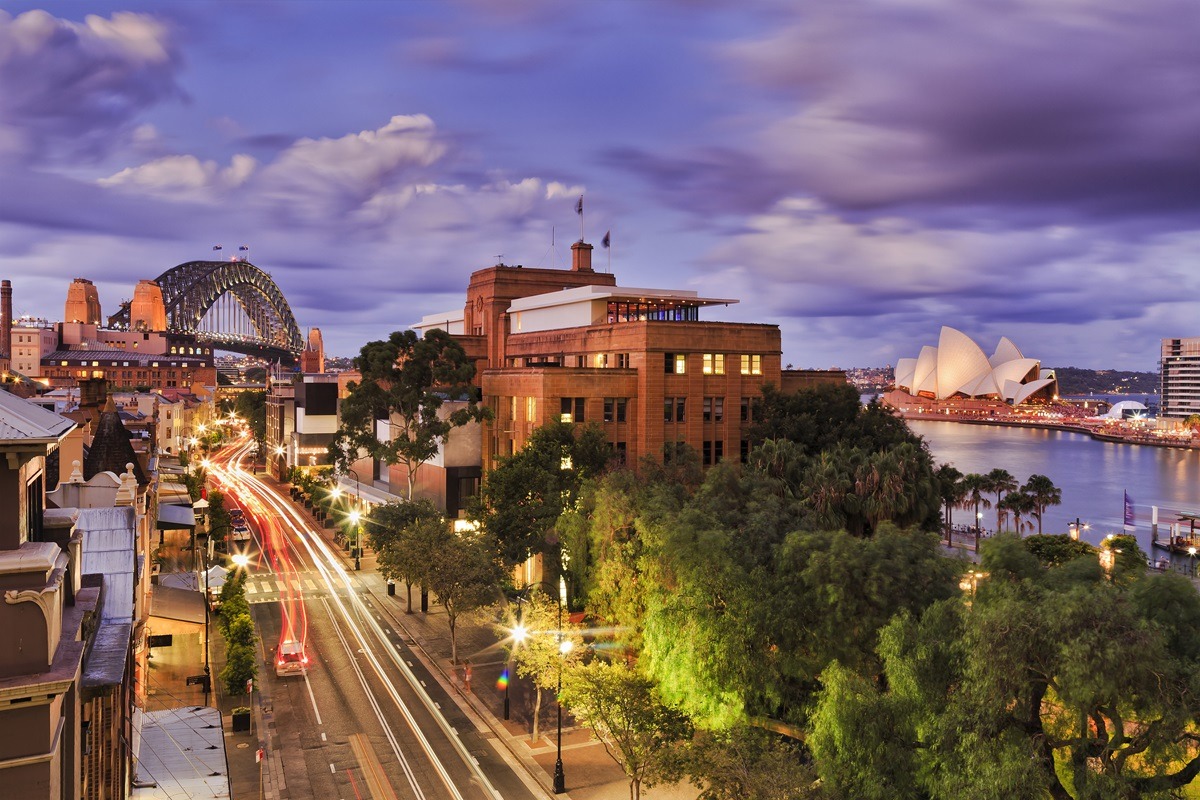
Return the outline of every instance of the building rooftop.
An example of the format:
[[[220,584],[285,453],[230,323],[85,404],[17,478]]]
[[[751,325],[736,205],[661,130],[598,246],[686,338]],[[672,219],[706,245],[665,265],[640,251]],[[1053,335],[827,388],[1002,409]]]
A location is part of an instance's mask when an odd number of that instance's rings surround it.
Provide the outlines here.
[[[154,712],[138,712],[135,725],[141,731],[131,797],[141,800],[182,800],[222,798],[230,798],[230,790],[223,734],[219,709],[208,707],[185,707]]]
[[[737,304],[739,300],[727,298],[702,298],[695,291],[610,286],[586,285],[549,293],[514,299],[508,310],[513,312],[558,306],[594,300],[640,303],[672,304],[693,307]]]
[[[101,362],[101,366],[152,366],[156,361],[160,367],[166,366],[205,365],[210,362],[211,358],[199,355],[159,354],[122,349],[97,349],[57,350],[42,356],[42,363],[52,362],[60,363],[66,360],[68,366],[87,366],[94,362]]]
[[[121,684],[123,680],[130,646],[132,623],[110,623],[102,623],[96,633],[94,642],[85,662],[82,678],[83,687],[91,687],[116,686]]]
[[[16,396],[6,391],[0,391],[0,443],[11,442],[56,442],[69,432],[75,425],[75,423],[37,404]]]

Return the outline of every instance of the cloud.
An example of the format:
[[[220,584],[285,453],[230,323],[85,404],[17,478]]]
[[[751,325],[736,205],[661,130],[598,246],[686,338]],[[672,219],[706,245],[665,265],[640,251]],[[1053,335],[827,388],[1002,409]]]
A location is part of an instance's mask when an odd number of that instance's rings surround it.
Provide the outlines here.
[[[185,197],[195,200],[216,200],[222,198],[226,190],[240,188],[256,170],[258,161],[247,155],[239,154],[232,157],[229,167],[220,168],[214,160],[203,161],[192,155],[176,155],[168,156],[134,167],[125,168],[112,176],[98,180],[99,186],[134,189],[141,193],[181,199]]]
[[[760,158],[830,204],[846,208],[877,208],[901,203],[1068,206],[1094,215],[1193,212],[1200,207],[1195,142],[1200,139],[1200,50],[1196,49],[1197,6],[1185,0],[1149,0],[1135,9],[1114,0],[1054,3],[1020,0],[975,4],[936,0],[887,3],[853,0],[843,3],[801,5],[792,24],[727,46],[722,52],[747,84],[789,97],[795,109],[770,125],[757,141]]]
[[[37,9],[14,17],[0,10],[0,154],[38,160],[52,155],[96,158],[113,149],[122,135],[130,132],[138,113],[165,100],[184,97],[176,79],[182,61],[166,27],[153,17],[120,11],[107,18],[89,14],[82,24],[57,18]]]
[[[1115,321],[1149,330],[1161,325],[1165,312],[1200,293],[1200,277],[1194,274],[1188,253],[1200,243],[1200,232],[1151,233],[1133,242],[1103,227],[1085,228],[1051,225],[1017,230],[981,225],[971,228],[935,227],[913,217],[850,218],[809,197],[780,201],[770,212],[749,219],[744,233],[731,237],[710,255],[711,272],[699,281],[703,291],[720,292],[730,286],[743,286],[743,310],[779,321],[786,338],[815,352],[837,352],[830,343],[858,341],[885,340],[859,346],[891,359],[915,350],[944,323],[986,339],[1037,330],[1031,341],[1047,352],[1039,357],[1070,360],[1067,340],[1084,352],[1093,348],[1074,332],[1060,342],[1046,332],[1084,326],[1095,332]],[[1122,344],[1123,351],[1143,349]],[[1151,333],[1151,342],[1166,333]]]

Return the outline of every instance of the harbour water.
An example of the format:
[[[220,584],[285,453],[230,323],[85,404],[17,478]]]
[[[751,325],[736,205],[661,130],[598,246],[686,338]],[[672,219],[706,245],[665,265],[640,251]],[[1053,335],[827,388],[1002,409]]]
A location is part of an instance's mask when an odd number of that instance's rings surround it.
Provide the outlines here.
[[[1083,537],[1096,545],[1108,534],[1122,532],[1123,497],[1126,490],[1134,504],[1136,534],[1143,550],[1152,558],[1165,557],[1165,553],[1151,550],[1151,506],[1159,507],[1159,536],[1165,539],[1176,512],[1200,512],[1200,451],[1102,442],[1085,435],[1069,432],[921,420],[908,422],[912,430],[924,438],[937,463],[951,463],[963,473],[986,473],[998,467],[1007,470],[1022,484],[1032,473],[1047,475],[1062,491],[1062,505],[1048,508],[1043,519],[1043,533],[1064,533],[1077,517],[1090,526]],[[954,524],[973,525],[972,510],[957,510],[954,516]],[[984,528],[996,528],[995,508],[983,510]]]

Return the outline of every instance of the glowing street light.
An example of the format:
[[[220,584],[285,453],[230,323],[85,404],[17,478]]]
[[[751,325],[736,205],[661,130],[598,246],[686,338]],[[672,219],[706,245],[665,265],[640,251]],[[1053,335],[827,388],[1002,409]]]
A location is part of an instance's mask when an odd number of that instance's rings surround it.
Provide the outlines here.
[[[247,567],[250,561],[249,556],[244,553],[236,553],[231,555],[231,560],[235,566],[240,569]]]
[[[356,508],[349,513],[349,518],[354,527],[355,534],[354,543],[352,547],[354,555],[354,568],[356,572],[361,569],[360,551],[361,531],[361,522],[362,516],[358,508]]]

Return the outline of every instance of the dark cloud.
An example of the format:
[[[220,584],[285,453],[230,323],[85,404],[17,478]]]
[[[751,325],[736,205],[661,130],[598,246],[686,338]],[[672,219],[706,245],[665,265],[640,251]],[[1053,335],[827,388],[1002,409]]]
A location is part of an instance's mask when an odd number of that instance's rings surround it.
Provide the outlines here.
[[[135,117],[144,110],[169,99],[181,99],[184,95],[176,80],[182,60],[163,24],[148,16],[124,12],[105,18],[89,15],[82,24],[56,18],[43,11],[29,11],[14,17],[0,10],[0,152],[24,158],[54,156],[98,158],[116,147],[121,134],[130,134]]]

